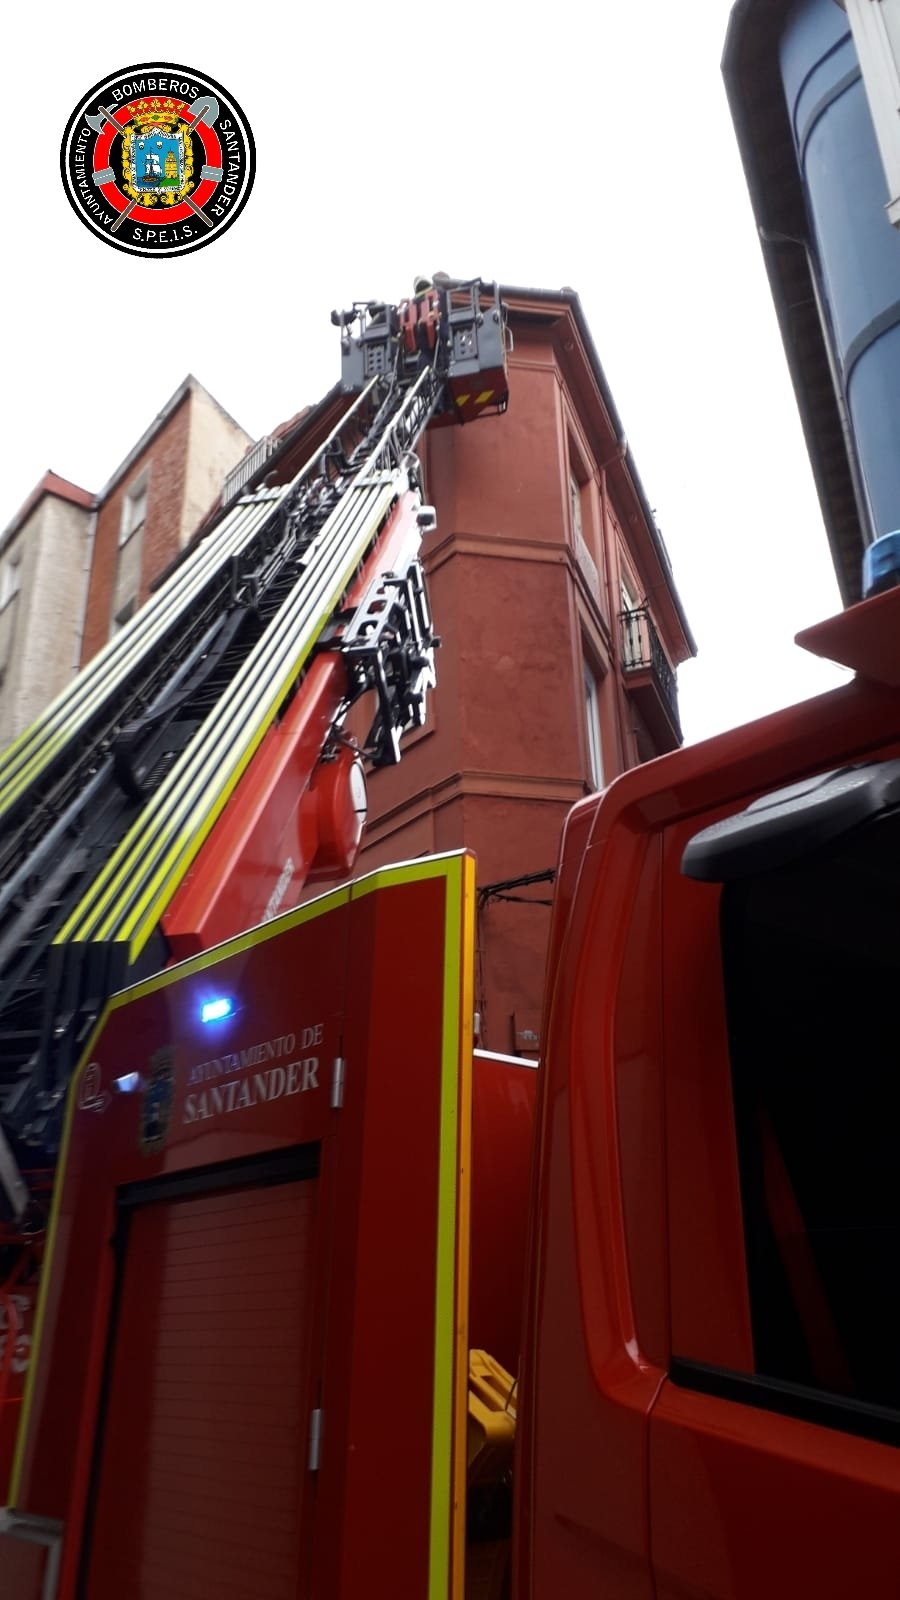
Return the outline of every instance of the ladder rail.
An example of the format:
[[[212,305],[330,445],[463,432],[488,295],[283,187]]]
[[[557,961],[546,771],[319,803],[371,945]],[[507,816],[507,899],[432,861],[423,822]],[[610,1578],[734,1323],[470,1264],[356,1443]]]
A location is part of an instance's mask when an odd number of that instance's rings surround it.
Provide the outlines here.
[[[373,379],[287,485],[277,491],[261,490],[244,496],[227,512],[190,559],[181,564],[127,624],[100,651],[25,731],[0,754],[0,821],[47,767],[58,760],[86,722],[109,700],[126,676],[146,660],[170,627],[182,620],[192,599],[205,584],[227,574],[230,559],[245,553],[255,537],[263,535],[274,515],[288,507],[314,475],[320,475],[323,456],[338,440],[349,424],[361,416],[373,398],[376,385]]]
[[[226,691],[206,723],[99,874],[86,897],[53,942],[133,938],[146,894],[158,901],[160,882],[171,883],[174,873],[182,875],[272,721],[337,602],[362,553],[396,496],[396,485],[390,481],[356,508],[345,499],[333,515],[335,531],[317,554],[330,559],[316,563],[312,590],[306,573],[299,578],[292,594]],[[148,920],[141,918],[143,936],[130,952],[134,960],[150,933]]]

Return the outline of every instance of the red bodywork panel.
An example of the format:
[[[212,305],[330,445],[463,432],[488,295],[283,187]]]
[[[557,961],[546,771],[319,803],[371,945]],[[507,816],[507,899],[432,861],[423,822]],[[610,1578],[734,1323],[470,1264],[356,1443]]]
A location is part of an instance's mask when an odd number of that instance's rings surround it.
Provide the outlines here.
[[[19,1419],[21,1402],[31,1349],[37,1288],[33,1280],[0,1288],[0,1498],[5,1502]]]
[[[304,1565],[301,1546],[308,1521],[306,1439],[294,1420],[306,1410],[311,1334],[316,1320],[317,1175],[276,1183],[250,1183],[145,1202],[130,1211],[117,1300],[115,1337],[106,1384],[102,1454],[95,1471],[96,1499],[87,1561],[87,1591],[94,1600],[119,1600],[126,1594],[222,1592],[237,1600],[254,1600],[266,1585],[272,1594],[289,1593]],[[206,1499],[198,1484],[236,1484],[241,1492]]]
[[[628,773],[604,794],[576,806],[566,825],[550,941],[522,1374],[515,1488],[515,1600],[596,1600],[601,1593],[622,1600],[796,1600],[796,1596],[892,1595],[900,1591],[900,1460],[896,1446],[753,1404],[698,1391],[668,1376],[673,1360],[752,1372],[752,1343],[720,954],[719,886],[685,879],[679,865],[686,838],[765,793],[821,771],[900,754],[900,701],[882,682],[859,682]],[[900,593],[874,600],[881,644],[869,667],[885,680],[884,647],[893,617],[894,659],[900,628]],[[857,653],[865,632],[864,606],[853,617]],[[848,629],[837,619],[817,632],[820,640]]]
[[[536,1062],[475,1050],[473,1070],[471,1238],[470,1267],[470,1347],[488,1351],[512,1374],[518,1373],[521,1335],[521,1313],[527,1274],[526,1241],[536,1093],[538,1073]]]
[[[900,685],[900,653],[897,646],[899,624],[897,590],[890,590],[854,606],[798,634],[795,642],[812,653],[852,669],[862,677],[896,687]]]
[[[61,1520],[65,1529],[58,1600],[79,1593],[149,1600],[171,1593],[202,1596],[228,1572],[228,1593],[251,1600],[327,1593],[329,1600],[356,1600],[382,1572],[397,1595],[461,1594],[464,1493],[468,1202],[474,865],[460,854],[377,873],[113,999],[73,1083],[13,1497],[17,1514]],[[200,1020],[201,1004],[224,995],[235,1001],[234,1013],[211,1025]],[[31,1600],[31,1588],[13,1588],[0,1564],[3,1600]]]
[[[432,418],[428,428],[433,429],[470,422],[483,415],[489,415],[505,404],[508,394],[508,377],[504,367],[492,367],[480,372],[474,379],[469,377],[448,379],[447,388],[452,404]]]
[[[346,671],[339,653],[332,651],[319,655],[309,665],[301,691],[294,697],[282,718],[271,727],[161,921],[174,960],[184,959],[276,914],[281,904],[294,905],[308,880],[351,872],[365,820],[354,809],[348,778],[352,752],[342,751],[332,763],[319,760],[329,731],[346,691]],[[402,564],[402,558],[417,546],[420,536],[416,520],[418,500],[409,495],[398,503],[347,597],[347,607],[358,604],[376,577]]]

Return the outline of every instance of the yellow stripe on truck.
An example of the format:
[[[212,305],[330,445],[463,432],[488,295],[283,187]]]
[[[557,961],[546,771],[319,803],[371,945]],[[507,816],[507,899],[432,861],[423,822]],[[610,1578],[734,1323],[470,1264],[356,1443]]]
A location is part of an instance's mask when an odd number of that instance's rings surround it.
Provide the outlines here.
[[[387,479],[367,485],[357,504],[346,499],[338,509],[330,541],[325,527],[321,538],[332,545],[329,587],[316,589],[313,574],[306,573],[213,712],[211,721],[197,736],[103,868],[54,941],[121,938],[129,940],[132,960],[140,953],[157,924],[159,917],[230,797],[312,649],[396,495],[396,484]],[[125,906],[138,889],[134,905]]]
[[[441,1093],[435,1287],[434,1379],[432,1418],[432,1465],[429,1534],[429,1577],[427,1600],[462,1600],[464,1591],[465,1493],[468,1387],[468,1245],[471,1169],[472,986],[474,967],[475,864],[472,857],[462,852],[380,869],[351,887],[351,900],[392,885],[441,876],[446,878]]]

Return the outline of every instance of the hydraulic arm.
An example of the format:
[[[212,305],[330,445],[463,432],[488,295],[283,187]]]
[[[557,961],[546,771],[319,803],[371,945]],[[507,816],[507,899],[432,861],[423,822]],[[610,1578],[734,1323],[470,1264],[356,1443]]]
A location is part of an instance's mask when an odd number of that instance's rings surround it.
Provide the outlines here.
[[[62,1099],[73,1064],[104,1001],[115,989],[291,904],[311,875],[351,867],[365,813],[363,765],[397,761],[403,732],[421,722],[434,673],[434,636],[416,550],[434,515],[422,505],[416,446],[432,419],[459,421],[505,405],[505,330],[495,286],[446,281],[396,308],[367,302],[339,315],[347,412],[327,440],[288,485],[247,491],[185,562],[0,761],[0,1205],[19,1215],[26,1201],[15,1164],[47,1168],[55,1156]],[[368,693],[375,713],[363,748],[350,747],[342,728],[351,704]]]

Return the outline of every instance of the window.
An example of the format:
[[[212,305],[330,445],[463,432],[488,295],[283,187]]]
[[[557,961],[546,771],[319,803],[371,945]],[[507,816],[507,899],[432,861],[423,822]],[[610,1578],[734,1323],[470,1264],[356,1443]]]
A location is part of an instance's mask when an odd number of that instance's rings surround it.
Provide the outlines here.
[[[629,581],[624,576],[621,580],[621,588],[622,610],[628,612],[632,612],[639,609],[639,602],[633,589]]]
[[[568,493],[572,543],[579,572],[599,610],[603,612],[606,608],[597,563],[597,544],[591,475],[571,435],[568,437]]]
[[[809,1415],[809,1392],[818,1392],[826,1414],[817,1419],[864,1434],[881,1425],[888,1407],[900,1438],[900,1194],[896,1134],[900,1121],[900,1060],[895,999],[900,979],[895,910],[900,899],[900,816],[888,813],[805,861],[725,885],[722,897],[722,945],[756,1381],[772,1380],[773,1406],[790,1413]]]
[[[598,680],[589,664],[584,662],[583,675],[585,695],[585,711],[590,774],[595,789],[601,789],[604,785],[599,698],[600,686]]]
[[[621,583],[623,657],[626,669],[649,664],[649,658],[642,609],[629,580],[623,577]]]
[[[9,556],[3,564],[0,574],[0,610],[2,610],[15,599],[20,589],[21,575],[21,549]]]
[[[118,562],[112,606],[110,637],[114,636],[125,624],[136,609],[141,586],[143,530],[146,518],[148,476],[146,472],[127,489],[123,502],[120,522]]]
[[[145,474],[127,489],[123,502],[119,536],[119,547],[123,546],[142,528],[146,518],[147,504],[147,475]]]
[[[584,538],[581,500],[582,486],[573,471],[569,471],[569,487],[570,507],[573,535],[576,541]]]

